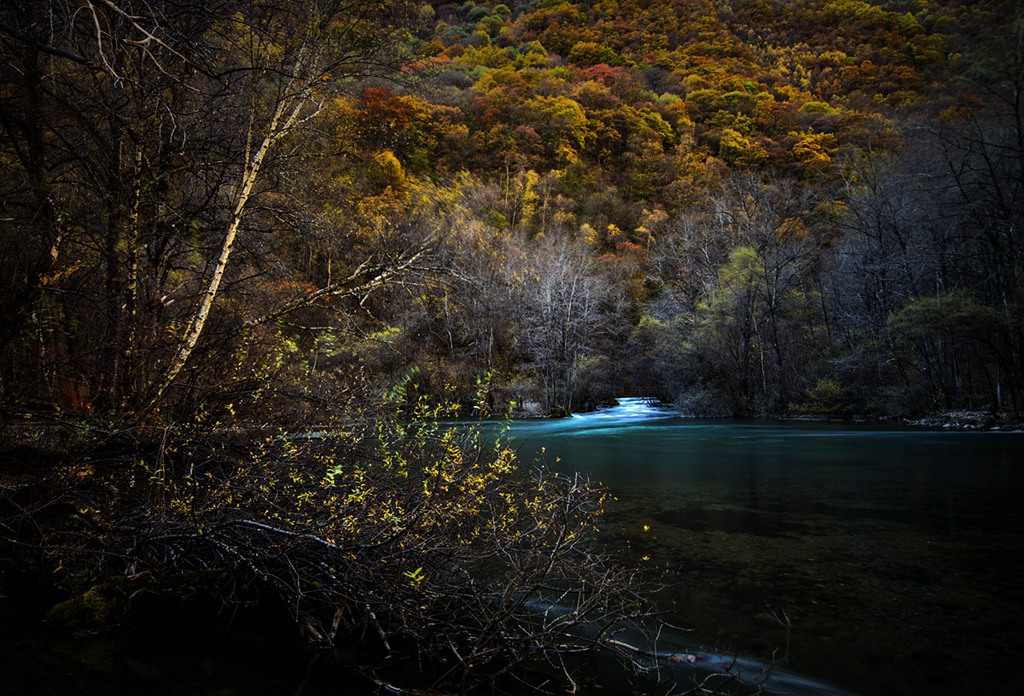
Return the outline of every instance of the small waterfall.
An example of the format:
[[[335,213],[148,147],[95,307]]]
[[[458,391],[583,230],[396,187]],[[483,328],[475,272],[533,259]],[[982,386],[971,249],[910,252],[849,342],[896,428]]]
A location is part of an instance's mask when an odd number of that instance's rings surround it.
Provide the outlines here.
[[[575,418],[597,422],[603,422],[614,421],[626,424],[630,422],[655,418],[673,417],[678,415],[674,410],[660,405],[659,401],[653,397],[644,396],[616,397],[616,405],[598,410],[594,412],[581,414],[574,414]]]

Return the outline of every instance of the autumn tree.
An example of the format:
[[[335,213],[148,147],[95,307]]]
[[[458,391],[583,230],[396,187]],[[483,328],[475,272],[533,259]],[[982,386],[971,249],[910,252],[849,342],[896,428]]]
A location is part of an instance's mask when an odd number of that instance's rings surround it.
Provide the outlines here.
[[[31,231],[31,241],[5,271],[12,301],[4,306],[4,341],[17,343],[20,366],[35,351],[42,373],[5,380],[8,385],[33,383],[22,395],[54,399],[56,393],[77,410],[145,411],[156,406],[193,358],[224,288],[262,271],[234,257],[259,255],[252,231],[266,228],[282,201],[266,206],[316,116],[342,80],[389,65],[396,55],[386,48],[405,6],[392,3],[307,3],[287,6],[224,2],[215,7],[165,4],[139,6],[113,1],[33,4],[21,10],[10,5],[3,29],[8,100],[3,108],[4,146],[9,155],[5,181],[17,198],[16,214],[4,222],[9,241],[17,228]],[[240,316],[243,325],[253,325],[314,298],[286,298],[277,310]],[[372,263],[349,279],[349,286],[373,281],[382,268]],[[98,310],[104,321],[81,324],[80,318]],[[338,293],[335,286],[320,289],[320,296]]]

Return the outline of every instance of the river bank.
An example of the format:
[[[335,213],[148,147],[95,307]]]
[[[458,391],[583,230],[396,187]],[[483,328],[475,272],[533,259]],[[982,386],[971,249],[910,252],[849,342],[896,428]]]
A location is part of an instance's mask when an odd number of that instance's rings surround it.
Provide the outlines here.
[[[1024,432],[1024,419],[1008,412],[994,413],[989,411],[971,410],[949,410],[914,419],[907,419],[903,422],[909,425],[931,428],[940,428],[946,430]]]

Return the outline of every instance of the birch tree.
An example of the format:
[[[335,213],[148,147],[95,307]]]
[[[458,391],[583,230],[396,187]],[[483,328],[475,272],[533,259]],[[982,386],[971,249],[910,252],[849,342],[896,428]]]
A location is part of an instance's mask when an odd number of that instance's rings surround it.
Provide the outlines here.
[[[0,308],[0,342],[19,341],[19,369],[38,361],[24,353],[47,357],[52,380],[34,389],[47,401],[70,379],[80,386],[79,410],[97,406],[138,420],[155,410],[200,347],[236,264],[239,240],[253,234],[255,217],[269,197],[284,195],[285,164],[309,155],[309,137],[325,106],[354,78],[395,67],[406,4],[363,0],[306,0],[282,3],[223,0],[214,3],[138,2],[131,0],[52,0],[42,3],[10,3],[0,17],[4,99],[1,110],[4,197],[15,204],[1,224],[4,248],[19,252],[2,266],[9,299]],[[255,325],[326,297],[371,292],[420,257],[355,262],[343,288],[336,280],[245,315],[236,324]],[[34,349],[25,330],[31,325],[38,338]],[[54,328],[61,322],[78,324],[78,331]],[[16,240],[30,229],[28,244]]]

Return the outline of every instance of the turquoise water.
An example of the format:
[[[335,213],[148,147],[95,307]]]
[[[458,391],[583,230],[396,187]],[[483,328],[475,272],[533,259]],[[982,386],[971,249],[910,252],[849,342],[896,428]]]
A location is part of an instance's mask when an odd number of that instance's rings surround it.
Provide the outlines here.
[[[581,472],[604,484],[616,496],[603,523],[603,542],[625,561],[642,566],[651,582],[664,588],[655,596],[682,637],[719,654],[733,654],[774,663],[809,679],[799,693],[829,692],[828,684],[860,694],[914,694],[1017,693],[1024,681],[1019,669],[1024,633],[1024,433],[954,432],[850,424],[685,419],[636,399],[624,399],[620,407],[555,421],[514,422],[509,435],[523,460],[566,472]]]

